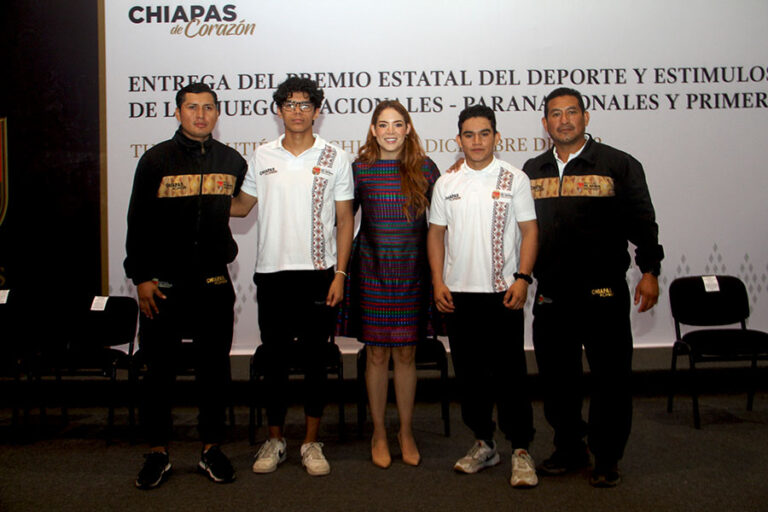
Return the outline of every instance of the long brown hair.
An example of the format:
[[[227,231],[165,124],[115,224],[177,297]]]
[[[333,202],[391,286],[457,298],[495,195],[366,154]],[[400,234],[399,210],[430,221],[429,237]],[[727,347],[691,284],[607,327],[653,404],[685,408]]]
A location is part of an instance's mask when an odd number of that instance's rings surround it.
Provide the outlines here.
[[[372,115],[371,126],[375,126],[381,113],[388,108],[394,109],[402,116],[407,125],[411,127],[410,133],[406,134],[405,141],[401,149],[400,158],[401,189],[406,199],[403,207],[403,211],[409,221],[424,213],[429,204],[426,194],[428,187],[428,183],[423,173],[422,169],[426,156],[408,112],[398,100],[384,100],[377,105]],[[372,164],[380,158],[380,147],[369,126],[366,140],[358,155],[357,162]]]

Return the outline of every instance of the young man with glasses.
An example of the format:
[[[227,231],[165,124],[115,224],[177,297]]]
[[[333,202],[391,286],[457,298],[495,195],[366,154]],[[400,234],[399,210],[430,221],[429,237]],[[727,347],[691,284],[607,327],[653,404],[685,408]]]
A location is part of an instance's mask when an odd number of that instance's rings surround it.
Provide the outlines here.
[[[240,193],[233,199],[231,216],[245,216],[258,202],[257,239],[257,258],[254,279],[257,289],[258,315],[266,367],[264,381],[269,437],[257,454],[253,466],[255,473],[271,473],[286,457],[286,442],[282,435],[287,406],[288,366],[297,339],[305,373],[304,394],[306,433],[301,449],[302,463],[311,476],[327,475],[331,471],[317,438],[325,397],[326,373],[321,352],[335,325],[336,307],[342,299],[354,228],[353,201],[354,187],[350,162],[347,153],[313,133],[313,122],[319,115],[324,95],[314,81],[293,76],[279,85],[273,96],[285,128],[284,135],[258,148],[249,162],[248,171]]]

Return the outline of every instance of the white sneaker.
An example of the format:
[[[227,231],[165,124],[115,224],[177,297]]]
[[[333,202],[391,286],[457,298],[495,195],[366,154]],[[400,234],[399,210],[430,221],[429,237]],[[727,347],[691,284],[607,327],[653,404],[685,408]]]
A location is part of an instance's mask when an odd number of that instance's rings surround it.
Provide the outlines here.
[[[491,446],[481,440],[477,440],[464,457],[458,460],[454,466],[454,470],[465,473],[470,474],[476,473],[484,468],[496,465],[501,461],[496,449],[495,443]]]
[[[536,473],[534,461],[527,451],[523,449],[516,449],[512,456],[512,471],[510,481],[511,486],[519,488],[535,487],[538,483],[538,478]]]
[[[330,473],[330,466],[322,451],[323,443],[317,442],[312,442],[308,443],[302,444],[300,452],[302,457],[302,464],[306,469],[309,475],[316,476],[322,476]]]
[[[252,468],[254,473],[269,473],[275,471],[278,465],[286,460],[286,443],[284,439],[270,438],[260,448],[256,455]]]

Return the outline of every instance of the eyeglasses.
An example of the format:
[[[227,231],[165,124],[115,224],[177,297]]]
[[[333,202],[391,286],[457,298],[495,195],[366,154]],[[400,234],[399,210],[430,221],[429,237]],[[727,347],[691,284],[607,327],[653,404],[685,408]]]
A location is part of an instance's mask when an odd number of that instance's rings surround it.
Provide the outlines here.
[[[282,104],[282,109],[288,111],[294,111],[298,108],[302,112],[309,112],[314,106],[312,102],[307,101],[297,102],[291,101],[287,101]]]

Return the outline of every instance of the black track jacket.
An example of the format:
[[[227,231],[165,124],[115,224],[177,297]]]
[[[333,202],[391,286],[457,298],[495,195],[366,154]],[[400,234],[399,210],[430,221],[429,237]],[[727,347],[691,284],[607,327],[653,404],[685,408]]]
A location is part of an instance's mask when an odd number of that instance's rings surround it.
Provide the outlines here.
[[[239,192],[247,167],[245,160],[237,151],[209,137],[205,142],[194,141],[184,136],[179,128],[173,138],[149,149],[141,158],[137,166],[128,212],[125,268],[127,276],[136,284],[155,279],[172,281],[204,277],[206,273],[219,271],[237,255],[237,247],[229,227],[229,213],[232,196]]]

